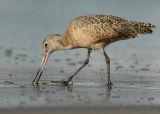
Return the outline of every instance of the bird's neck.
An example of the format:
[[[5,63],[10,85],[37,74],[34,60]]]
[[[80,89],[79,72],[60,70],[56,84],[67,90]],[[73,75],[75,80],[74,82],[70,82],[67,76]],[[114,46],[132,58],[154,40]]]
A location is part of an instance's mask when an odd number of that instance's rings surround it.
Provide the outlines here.
[[[69,37],[68,39],[67,35],[61,35],[61,37],[59,41],[60,46],[59,49],[60,50],[68,50],[73,48],[73,47],[70,42]]]

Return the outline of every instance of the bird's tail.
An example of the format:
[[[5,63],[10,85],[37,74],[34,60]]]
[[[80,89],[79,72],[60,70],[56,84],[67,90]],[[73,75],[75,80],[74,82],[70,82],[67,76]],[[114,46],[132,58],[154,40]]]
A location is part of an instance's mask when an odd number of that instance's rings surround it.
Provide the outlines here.
[[[132,22],[132,24],[137,32],[137,33],[142,34],[146,34],[154,32],[151,30],[156,27],[156,26],[149,23],[137,22]]]

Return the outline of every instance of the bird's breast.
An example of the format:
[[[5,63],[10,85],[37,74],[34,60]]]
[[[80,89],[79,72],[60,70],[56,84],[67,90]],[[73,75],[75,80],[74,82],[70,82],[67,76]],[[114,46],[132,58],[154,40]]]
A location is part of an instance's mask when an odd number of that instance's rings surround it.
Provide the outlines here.
[[[92,38],[90,34],[86,32],[83,28],[74,28],[74,29],[67,31],[70,33],[68,33],[70,38],[68,39],[70,39],[72,44],[77,47],[87,47],[85,48],[89,47],[90,44],[92,44]]]

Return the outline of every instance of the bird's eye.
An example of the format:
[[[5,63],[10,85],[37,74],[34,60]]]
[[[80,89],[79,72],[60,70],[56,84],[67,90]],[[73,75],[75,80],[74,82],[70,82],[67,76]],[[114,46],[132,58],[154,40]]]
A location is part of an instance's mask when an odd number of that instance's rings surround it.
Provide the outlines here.
[[[49,46],[47,45],[49,44],[45,44],[45,47]]]

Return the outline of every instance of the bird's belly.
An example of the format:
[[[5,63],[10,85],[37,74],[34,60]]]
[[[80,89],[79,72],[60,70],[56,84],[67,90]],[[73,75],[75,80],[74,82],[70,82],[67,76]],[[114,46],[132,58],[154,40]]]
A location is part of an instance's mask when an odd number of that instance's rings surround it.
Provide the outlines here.
[[[72,32],[71,36],[72,40],[72,44],[76,47],[85,48],[89,48],[93,50],[98,50],[103,49],[108,43],[109,45],[109,41],[108,40],[110,39],[101,40],[103,41],[99,40],[102,38],[94,36],[88,32],[82,29],[76,29],[73,31]],[[99,41],[101,42],[96,42]]]
[[[90,47],[92,50],[99,50],[104,49],[104,48],[107,44],[103,42],[101,43],[92,44]]]

